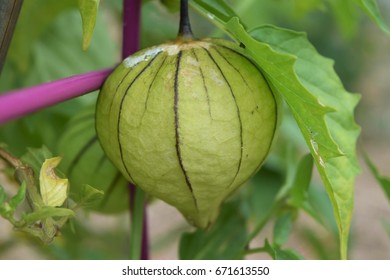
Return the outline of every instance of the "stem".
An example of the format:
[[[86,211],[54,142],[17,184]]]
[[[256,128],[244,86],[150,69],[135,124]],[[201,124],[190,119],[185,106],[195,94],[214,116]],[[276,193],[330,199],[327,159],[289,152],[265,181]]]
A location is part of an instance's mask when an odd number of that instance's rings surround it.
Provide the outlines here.
[[[0,159],[4,160],[13,167],[15,168],[15,177],[20,184],[24,182],[26,183],[27,193],[27,199],[30,206],[34,211],[43,205],[42,200],[35,183],[35,176],[32,168],[26,165],[19,159],[4,149],[0,148]]]
[[[129,184],[130,208],[131,229],[130,236],[130,259],[142,259],[147,260],[149,247],[148,240],[146,209],[146,205],[143,191],[132,184]],[[138,50],[140,45],[140,24],[141,4],[141,0],[123,0],[123,34],[122,57],[124,59]]]
[[[14,31],[16,25],[17,19],[19,15],[23,0],[11,0],[7,1],[1,1],[0,6],[0,65],[0,74],[4,63],[5,59]]]
[[[123,11],[123,34],[122,38],[123,42],[122,49],[122,57],[123,59],[136,52],[139,48],[140,21],[141,0],[124,0]]]
[[[131,211],[132,209],[131,222],[130,249],[130,256],[129,256],[131,260],[137,260],[141,259],[142,255],[142,251],[144,251],[143,240],[144,234],[144,226],[145,228],[144,217],[145,195],[143,191],[139,188],[132,188],[135,190],[130,192],[131,200],[133,203],[130,205]]]
[[[1,124],[13,119],[18,118],[30,113],[64,101],[99,89],[107,76],[111,73],[112,69],[104,69],[70,77],[19,90],[13,91],[0,96],[0,124]]]
[[[182,39],[193,39],[193,34],[191,28],[189,17],[188,8],[188,0],[181,0],[180,9],[180,23],[179,28],[178,37]]]

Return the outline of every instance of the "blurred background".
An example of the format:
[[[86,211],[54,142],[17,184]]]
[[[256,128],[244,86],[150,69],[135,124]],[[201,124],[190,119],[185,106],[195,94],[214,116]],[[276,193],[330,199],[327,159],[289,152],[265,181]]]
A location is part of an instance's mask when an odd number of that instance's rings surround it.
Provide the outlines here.
[[[365,151],[383,175],[390,176],[390,153],[388,148],[390,134],[390,38],[352,4],[347,4],[340,10],[339,1],[305,0],[273,0],[247,1],[231,0],[227,2],[249,28],[264,24],[272,24],[307,33],[309,39],[321,54],[335,61],[335,69],[348,91],[361,94],[362,98],[356,110],[356,120],[363,130],[358,145],[360,155]],[[122,2],[118,0],[102,0],[95,30],[90,48],[85,52],[81,50],[82,35],[81,20],[76,1],[25,0],[0,80],[0,93],[94,70],[113,66],[120,61]],[[64,228],[63,236],[78,234],[75,238],[59,237],[51,246],[46,246],[14,230],[8,222],[0,217],[0,259],[69,259],[119,259],[126,258],[126,247],[128,243],[129,214],[125,211],[114,214],[80,212],[73,226]],[[362,172],[356,180],[355,206],[350,243],[350,259],[390,259],[390,203],[361,158]],[[74,114],[94,104],[97,94],[93,93],[47,109],[0,127],[0,142],[6,143],[11,151],[19,156],[26,152],[26,147],[40,147],[43,143],[56,154],[58,139]],[[192,230],[176,210],[162,202],[154,201],[148,209],[148,220],[151,244],[151,259],[177,259],[180,233]],[[287,244],[308,259],[335,259],[338,253],[336,228],[334,224],[325,228],[303,213],[299,214]],[[143,0],[141,40],[142,48],[176,38],[178,24],[177,1],[171,0]],[[204,18],[192,10],[191,17],[194,34],[198,37],[223,36],[222,32],[217,30]],[[331,209],[317,175],[314,173],[313,184],[320,201],[324,201],[324,215],[332,219]],[[11,194],[15,192],[15,183],[8,177],[4,163],[0,163],[0,183]],[[378,0],[383,19],[390,25],[390,0]],[[272,226],[268,226],[258,239],[259,243],[271,234]],[[250,258],[269,258],[261,254]]]

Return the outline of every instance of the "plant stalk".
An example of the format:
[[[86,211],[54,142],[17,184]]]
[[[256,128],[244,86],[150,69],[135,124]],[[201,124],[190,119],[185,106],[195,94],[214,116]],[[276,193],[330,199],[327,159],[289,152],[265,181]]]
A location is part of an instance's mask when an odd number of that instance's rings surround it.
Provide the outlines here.
[[[129,253],[130,259],[134,260],[139,259],[147,260],[149,258],[148,254],[149,248],[147,226],[146,205],[143,191],[132,184],[129,184],[130,210],[130,221],[131,225],[130,240],[130,248]],[[141,4],[141,0],[123,0],[123,34],[122,57],[124,59],[138,50],[140,46],[140,24]]]
[[[139,50],[140,25],[140,21],[141,1],[139,0],[124,0],[123,9],[123,15],[122,50],[122,59],[126,59],[125,58]]]
[[[180,7],[180,22],[178,36],[181,39],[193,39],[193,35],[190,22],[188,8],[188,0],[181,0]]]
[[[132,202],[130,206],[131,212],[131,224],[130,245],[129,256],[131,260],[138,260],[143,259],[142,256],[145,250],[144,242],[145,238],[144,232],[145,224],[145,194],[140,188],[136,188],[133,184],[133,188],[130,191],[130,201]]]
[[[74,98],[99,89],[108,75],[112,72],[112,69],[105,69],[96,71],[70,77],[19,90],[8,92],[6,94],[0,95],[0,125],[9,121],[58,103]]]

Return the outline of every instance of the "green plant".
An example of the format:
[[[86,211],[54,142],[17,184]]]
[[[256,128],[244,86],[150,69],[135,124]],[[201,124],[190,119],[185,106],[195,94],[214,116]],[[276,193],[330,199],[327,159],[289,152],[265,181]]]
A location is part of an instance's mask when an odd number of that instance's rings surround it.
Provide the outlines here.
[[[208,231],[196,230],[182,234],[180,245],[180,257],[184,259],[243,258],[249,253],[264,252],[275,258],[301,258],[300,254],[284,247],[298,214],[304,211],[321,224],[330,228],[336,223],[339,235],[341,258],[347,258],[347,245],[353,205],[353,191],[355,178],[359,168],[356,157],[356,143],[360,130],[354,120],[354,109],[359,99],[358,95],[348,93],[333,69],[332,62],[319,55],[304,34],[271,25],[253,26],[254,18],[247,17],[250,28],[243,25],[248,7],[273,7],[265,1],[231,1],[231,7],[223,1],[194,0],[189,3],[215,25],[214,34],[226,33],[241,45],[261,70],[274,93],[285,102],[286,110],[279,138],[263,168],[236,194],[225,203],[215,224]],[[52,153],[64,155],[63,164],[60,168],[70,181],[70,202],[76,202],[105,190],[104,206],[95,204],[94,208],[108,212],[119,212],[126,206],[123,202],[123,178],[105,157],[98,144],[93,128],[94,118],[92,110],[96,95],[89,95],[47,109],[39,113],[2,126],[1,139],[8,145],[7,149],[19,159],[27,147],[46,145]],[[47,60],[43,71],[37,71],[43,58],[49,55],[45,47],[58,42],[55,38],[48,36],[33,48],[25,47],[39,38],[39,31],[25,36],[16,33],[15,47],[11,45],[8,63],[3,73],[1,86],[3,90],[29,85],[34,81],[42,81],[40,75],[57,78],[71,74],[66,68],[57,70],[63,73],[50,73],[60,65],[74,64],[79,72],[85,69],[87,63],[79,63],[79,57],[85,57],[90,63],[90,70],[109,66],[115,60],[107,55],[102,57],[102,48],[106,48],[108,54],[114,54],[115,46],[108,44],[94,48],[93,41],[109,36],[106,29],[97,25],[89,52],[101,60],[97,61],[85,55],[75,55],[77,47],[68,52],[73,41],[68,39],[66,47],[57,47],[52,55],[57,61],[51,69]],[[335,1],[307,1],[305,6],[296,1],[296,13],[305,13],[327,5],[332,9],[346,34],[351,35],[354,29],[347,26],[357,26],[355,15],[347,12],[356,4],[375,21],[385,32],[389,31],[382,19],[375,1],[349,0],[342,3]],[[64,247],[57,243],[40,248],[49,255],[56,258],[87,258],[92,257],[76,248],[84,241],[80,236],[76,238],[65,223],[62,236]],[[138,189],[132,195],[133,218],[131,258],[139,258],[142,245],[144,195]],[[85,37],[84,46],[89,44],[100,1],[80,1],[83,18]],[[26,1],[27,9],[46,8],[51,17],[39,20],[37,30],[48,28],[56,13],[76,6],[76,1],[62,1],[67,4],[42,5],[44,0],[33,3]],[[72,96],[99,88],[103,80],[110,71],[101,71],[80,78],[93,77],[93,84],[88,87],[78,87],[73,93],[71,88],[65,87],[65,92]],[[16,94],[0,96],[2,120],[23,115],[29,111],[7,113],[15,109],[8,106]],[[273,237],[264,240],[264,246],[255,248],[248,247],[268,223],[274,223]],[[329,199],[316,195],[311,176],[313,163],[318,170]],[[74,14],[68,14],[72,21],[59,18],[51,28],[58,30],[77,24]],[[145,1],[144,9],[152,14],[157,11],[161,12],[161,6],[151,1]],[[138,35],[138,25],[133,25],[133,34],[124,34],[124,46]],[[76,232],[88,234],[88,228],[79,220],[74,220]],[[59,87],[76,83],[76,79],[61,81],[50,88],[55,92]],[[118,11],[118,7],[110,0],[105,8],[114,16]],[[135,43],[129,47],[124,47],[124,57],[136,50]],[[177,1],[165,1],[165,6],[177,11]],[[154,24],[150,17],[144,34],[155,32],[148,24]],[[23,190],[22,186],[14,201],[22,202]],[[330,204],[334,214],[334,222],[327,216]],[[1,195],[3,205],[17,205],[6,201],[4,191]],[[42,108],[62,100],[55,100],[32,109]],[[167,37],[173,36],[167,23]],[[22,164],[32,168],[30,162],[22,160]],[[15,72],[24,79],[11,78]],[[43,182],[35,178],[35,188]],[[82,187],[83,184],[90,184],[97,188]],[[43,164],[45,157],[39,159],[39,167]],[[92,256],[103,258],[108,255],[101,254]],[[37,221],[43,221],[46,217],[39,216]],[[39,93],[42,88],[37,87],[34,92]],[[31,60],[31,50],[34,54],[35,60]],[[109,170],[102,176],[102,170]],[[241,20],[234,11],[241,15]],[[283,5],[289,5],[285,0]],[[282,11],[292,11],[278,8]]]

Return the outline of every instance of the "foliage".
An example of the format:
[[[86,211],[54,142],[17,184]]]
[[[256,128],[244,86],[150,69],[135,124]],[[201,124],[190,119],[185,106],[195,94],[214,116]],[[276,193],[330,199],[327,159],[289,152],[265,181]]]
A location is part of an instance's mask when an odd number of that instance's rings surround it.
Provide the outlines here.
[[[222,30],[244,46],[255,62],[262,70],[280,99],[280,107],[286,106],[279,137],[272,153],[263,168],[237,193],[224,205],[216,223],[209,231],[193,230],[183,233],[180,239],[179,257],[183,259],[243,259],[249,254],[262,253],[274,259],[300,259],[304,257],[287,245],[297,219],[305,213],[334,235],[336,227],[339,233],[341,258],[346,258],[349,229],[353,207],[354,180],[359,170],[356,154],[356,142],[360,131],[354,120],[354,109],[359,99],[358,95],[348,93],[333,68],[333,62],[320,55],[309,41],[313,31],[298,22],[313,22],[313,15],[332,15],[345,37],[352,38],[359,31],[361,14],[366,13],[386,34],[390,31],[380,14],[380,10],[374,0],[337,0],[228,1],[192,0],[191,4],[204,18],[193,15],[194,32],[200,26],[198,36],[220,35]],[[83,206],[107,213],[120,213],[128,206],[125,182],[123,178],[105,157],[95,138],[93,113],[96,94],[90,94],[31,115],[1,127],[0,142],[7,143],[7,149],[38,175],[45,160],[53,157],[52,153],[63,157],[59,171],[69,178],[70,190],[65,199],[71,203],[44,203],[19,216],[17,208],[24,203],[29,189],[27,182],[19,180],[17,193],[12,197],[0,187],[0,213],[16,227],[28,231],[38,222],[44,224],[45,232],[32,230],[34,235],[49,243],[53,241],[55,225],[61,227],[62,237],[49,246],[37,248],[50,258],[110,258],[112,240],[118,249],[125,241],[119,230],[104,235],[89,229],[80,218],[73,219],[73,223],[64,224]],[[118,62],[118,44],[107,26],[118,26],[119,15],[116,1],[77,0],[45,2],[41,0],[25,2],[0,82],[0,91],[23,87],[113,65]],[[177,31],[176,21],[177,1],[144,1],[142,45],[147,46],[174,38]],[[309,232],[305,241],[317,248],[321,258],[333,258],[335,253],[327,252]],[[388,196],[387,178],[380,176],[374,164],[367,162]],[[320,174],[326,193],[311,178],[314,163]],[[32,188],[38,190],[43,180],[34,175]],[[267,226],[272,228],[271,236],[263,236],[263,231]],[[307,31],[307,35],[274,25]],[[123,258],[127,254],[117,251],[112,258]],[[253,247],[260,235],[262,247]],[[80,50],[81,41],[84,49],[90,45],[86,53]],[[110,240],[107,244],[96,242],[101,239]],[[91,245],[82,253],[79,248]],[[26,147],[35,147],[26,154]],[[99,246],[98,251],[93,252],[93,246]],[[31,27],[31,18],[37,19]],[[79,4],[82,21],[77,10]],[[208,19],[216,28],[204,21]]]

